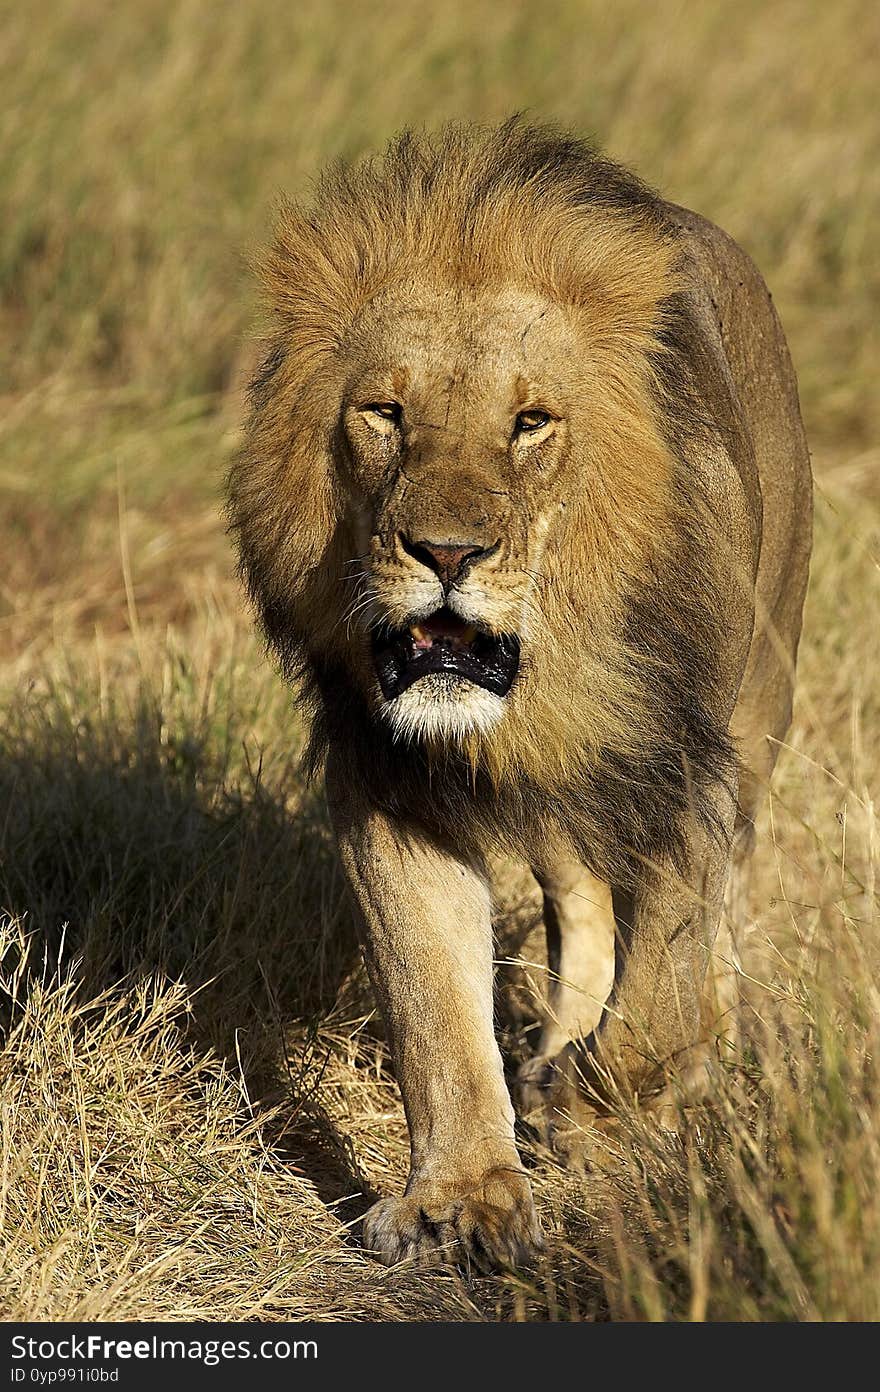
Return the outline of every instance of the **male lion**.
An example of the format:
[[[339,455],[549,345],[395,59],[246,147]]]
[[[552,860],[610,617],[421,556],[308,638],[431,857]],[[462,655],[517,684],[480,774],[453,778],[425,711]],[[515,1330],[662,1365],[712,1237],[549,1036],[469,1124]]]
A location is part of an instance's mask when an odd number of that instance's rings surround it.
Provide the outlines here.
[[[411,1134],[411,1172],[404,1196],[382,1199],[364,1220],[365,1243],[385,1260],[435,1258],[446,1248],[481,1265],[515,1265],[542,1241],[493,1029],[492,932],[486,858],[499,848],[526,860],[543,889],[552,985],[540,1048],[519,1081],[528,1106],[544,1098],[551,1113],[574,1070],[601,1096],[610,1086],[646,1098],[670,1075],[693,1077],[720,1022],[705,1007],[725,889],[743,864],[757,807],[787,725],[810,547],[812,486],[793,369],[766,286],[746,254],[712,223],[671,204],[575,139],[514,120],[490,131],[450,128],[434,139],[402,135],[380,160],[327,173],[309,210],[287,207],[262,267],[273,316],[269,351],[253,382],[245,445],[230,477],[230,507],[244,574],[282,668],[299,683],[312,716],[312,764],[326,757],[327,793],[345,870],[357,903],[366,962],[385,1020]]]

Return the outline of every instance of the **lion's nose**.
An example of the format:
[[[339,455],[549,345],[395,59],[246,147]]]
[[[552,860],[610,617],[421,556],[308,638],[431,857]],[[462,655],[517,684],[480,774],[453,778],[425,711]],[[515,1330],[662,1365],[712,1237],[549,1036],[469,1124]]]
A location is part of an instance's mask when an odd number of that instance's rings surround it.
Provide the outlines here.
[[[462,578],[476,561],[497,551],[498,542],[489,547],[462,541],[438,541],[423,539],[413,541],[401,532],[400,540],[404,550],[415,559],[435,573],[447,591]]]

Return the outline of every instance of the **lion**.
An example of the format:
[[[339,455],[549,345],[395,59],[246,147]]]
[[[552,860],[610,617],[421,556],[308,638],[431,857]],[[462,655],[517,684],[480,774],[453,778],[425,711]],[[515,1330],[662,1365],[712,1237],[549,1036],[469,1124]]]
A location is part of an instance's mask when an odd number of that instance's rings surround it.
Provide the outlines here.
[[[551,982],[537,1055],[523,1067],[514,1090],[527,1114],[560,1117],[575,1085],[597,1105],[617,1090],[642,1101],[666,1095],[670,1078],[699,1078],[724,1032],[717,937],[750,851],[754,818],[788,724],[811,541],[811,475],[792,364],[770,294],[750,258],[712,222],[663,200],[633,175],[567,133],[515,119],[490,130],[459,127],[397,137],[382,157],[328,170],[308,207],[286,205],[260,267],[270,312],[265,358],[252,383],[243,446],[229,478],[229,510],[244,577],[281,670],[296,683],[311,726],[310,768],[325,768],[328,802],[374,992],[382,1011],[410,1132],[411,1168],[404,1194],[381,1198],[364,1219],[364,1245],[386,1262],[462,1260],[484,1268],[518,1266],[542,1246],[542,1232],[515,1136],[515,1113],[493,1027],[492,903],[487,864],[499,850],[528,864],[543,891]]]

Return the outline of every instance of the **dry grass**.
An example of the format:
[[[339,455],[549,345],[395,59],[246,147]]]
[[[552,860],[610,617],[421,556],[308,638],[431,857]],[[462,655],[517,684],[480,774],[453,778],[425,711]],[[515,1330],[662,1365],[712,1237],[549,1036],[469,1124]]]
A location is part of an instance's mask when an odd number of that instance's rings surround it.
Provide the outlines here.
[[[36,15],[4,11],[0,167],[9,210],[0,233],[0,538],[0,680],[7,712],[0,732],[2,969],[0,1309],[7,1318],[365,1318],[880,1319],[880,1044],[877,785],[880,684],[874,659],[880,546],[878,263],[870,249],[880,210],[875,7],[870,2],[682,5],[560,0],[548,7],[449,0],[429,23],[403,0],[351,6],[142,2],[124,12],[94,0],[58,1]],[[304,788],[296,766],[301,734],[289,697],[264,663],[239,600],[216,502],[220,477],[236,441],[237,395],[250,302],[239,251],[261,232],[275,191],[299,186],[328,157],[375,145],[406,121],[498,117],[519,106],[573,122],[675,197],[720,220],[754,252],[776,295],[796,358],[819,484],[816,549],[796,718],[762,825],[749,906],[753,1047],[675,1141],[630,1114],[581,1182],[537,1158],[535,1185],[554,1244],[543,1267],[525,1282],[386,1272],[362,1256],[351,1228],[375,1192],[402,1182],[406,1150],[402,1112],[361,972],[319,792]],[[499,958],[540,958],[534,898],[508,879],[499,913]],[[512,1061],[527,1047],[532,1025],[523,969],[502,967],[501,1029]]]

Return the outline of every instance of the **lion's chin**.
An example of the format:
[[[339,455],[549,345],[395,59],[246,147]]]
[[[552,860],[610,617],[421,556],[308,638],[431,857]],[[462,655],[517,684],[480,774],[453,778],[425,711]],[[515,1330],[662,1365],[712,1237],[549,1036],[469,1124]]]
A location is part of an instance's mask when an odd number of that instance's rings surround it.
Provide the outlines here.
[[[390,727],[395,738],[400,741],[451,744],[461,744],[469,736],[486,733],[504,716],[507,700],[461,677],[444,673],[423,676],[394,699],[383,701],[380,708],[381,716]]]

